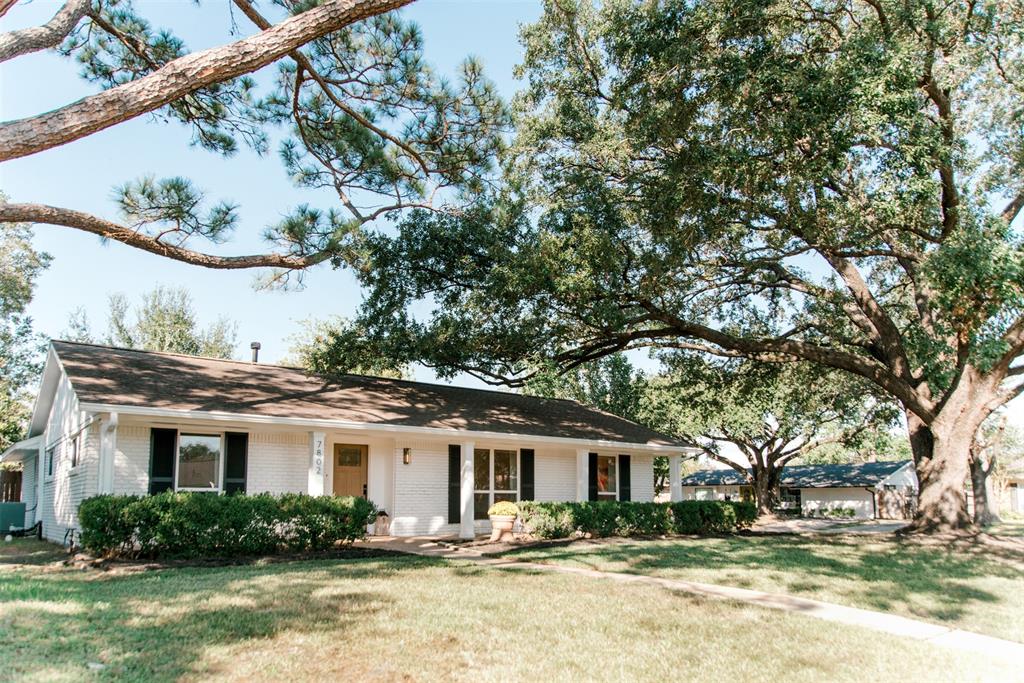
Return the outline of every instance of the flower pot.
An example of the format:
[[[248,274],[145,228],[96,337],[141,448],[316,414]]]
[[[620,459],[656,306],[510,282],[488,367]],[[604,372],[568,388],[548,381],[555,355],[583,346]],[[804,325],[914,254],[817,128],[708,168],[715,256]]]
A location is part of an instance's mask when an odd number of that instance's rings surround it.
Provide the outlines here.
[[[517,516],[509,515],[489,515],[492,530],[490,539],[492,541],[512,540],[512,530]]]

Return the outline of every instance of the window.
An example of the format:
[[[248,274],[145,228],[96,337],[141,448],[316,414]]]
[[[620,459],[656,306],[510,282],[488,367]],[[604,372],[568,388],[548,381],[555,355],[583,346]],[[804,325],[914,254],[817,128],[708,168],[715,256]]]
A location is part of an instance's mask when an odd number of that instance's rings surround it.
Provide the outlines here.
[[[80,446],[80,436],[76,435],[70,442],[70,468],[73,469],[77,467],[79,463],[80,454],[79,450]]]
[[[713,488],[709,487],[697,487],[695,490],[695,500],[714,500],[714,492]]]
[[[617,456],[599,456],[597,460],[597,473],[598,495],[598,500],[616,500],[618,491],[617,484]]]
[[[220,435],[181,434],[178,441],[177,489],[196,490],[219,490],[221,456],[222,452]]]
[[[493,503],[501,501],[518,501],[518,454],[516,450],[488,449],[474,449],[474,519],[487,519],[487,511]]]
[[[55,455],[56,447],[51,445],[46,451],[46,473],[47,477],[52,477],[55,470]]]

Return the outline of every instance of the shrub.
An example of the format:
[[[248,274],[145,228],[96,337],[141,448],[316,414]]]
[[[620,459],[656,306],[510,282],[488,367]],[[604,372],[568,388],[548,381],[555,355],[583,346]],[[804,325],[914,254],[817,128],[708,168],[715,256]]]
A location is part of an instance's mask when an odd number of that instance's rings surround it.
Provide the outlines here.
[[[83,547],[101,556],[205,558],[270,554],[282,551],[320,550],[361,538],[377,510],[372,503],[360,498],[315,497],[302,494],[275,496],[269,494],[220,496],[215,494],[166,492],[153,496],[96,496],[82,502],[79,513]]]
[[[518,516],[519,512],[519,507],[514,503],[510,501],[499,501],[492,505],[488,511],[488,516]]]
[[[753,503],[720,501],[683,501],[675,503],[596,501],[543,503],[526,500],[520,504],[520,513],[524,524],[534,536],[541,538],[562,538],[578,535],[605,536],[651,536],[669,533],[690,534],[729,533],[748,526],[756,519],[756,507]]]

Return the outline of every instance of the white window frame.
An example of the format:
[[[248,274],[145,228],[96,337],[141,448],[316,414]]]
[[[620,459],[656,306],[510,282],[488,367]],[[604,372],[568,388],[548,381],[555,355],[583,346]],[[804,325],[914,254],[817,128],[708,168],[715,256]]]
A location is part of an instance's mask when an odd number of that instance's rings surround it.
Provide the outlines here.
[[[222,494],[224,489],[225,458],[226,440],[224,432],[211,432],[191,431],[187,432],[178,427],[175,442],[175,451],[173,481],[175,491],[190,492],[213,493]],[[179,487],[180,446],[182,438],[187,436],[217,437],[219,441],[220,454],[218,460],[218,484],[216,488]]]
[[[69,439],[71,451],[68,461],[69,463],[69,474],[74,474],[78,471],[81,464],[82,451],[81,450],[81,444],[79,440],[81,437],[81,431],[78,431],[73,437]]]
[[[716,500],[717,494],[715,487],[709,486],[697,486],[694,490],[694,500]],[[708,497],[702,499],[701,494],[706,492]]]
[[[487,519],[486,515],[480,519],[476,519],[475,510],[475,496],[479,494],[488,494],[487,508],[494,506],[494,494],[514,494],[516,503],[520,501],[521,479],[521,453],[519,448],[509,447],[474,447],[474,521],[481,521]],[[516,488],[512,490],[499,490],[494,488],[495,461],[494,454],[496,450],[509,451],[515,453]],[[476,451],[488,451],[489,470],[488,479],[489,489],[476,489],[475,473]]]
[[[615,485],[614,490],[607,490],[602,492],[598,482],[598,501],[605,500],[618,500],[620,487],[619,485],[620,475],[620,459],[618,455],[606,455],[598,454],[597,462],[598,470],[600,470],[600,463],[602,458],[613,460],[615,469]]]
[[[58,466],[57,448],[58,444],[54,444],[44,449],[44,482],[50,482],[55,478]]]

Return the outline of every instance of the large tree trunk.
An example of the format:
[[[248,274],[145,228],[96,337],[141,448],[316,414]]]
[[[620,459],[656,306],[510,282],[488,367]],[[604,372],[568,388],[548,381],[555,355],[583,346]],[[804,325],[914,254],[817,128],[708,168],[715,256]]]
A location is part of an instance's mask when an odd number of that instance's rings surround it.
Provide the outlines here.
[[[756,465],[752,467],[754,479],[753,485],[758,511],[758,516],[771,515],[778,504],[780,472],[778,468],[773,465],[762,467]]]
[[[967,513],[964,487],[968,473],[969,451],[979,424],[972,420],[937,421],[930,426],[926,425],[916,416],[908,412],[908,428],[919,485],[919,494],[917,508],[910,530],[925,532],[948,531],[959,531],[969,528],[971,521]]]
[[[972,486],[974,510],[973,520],[976,525],[983,527],[987,527],[1000,521],[995,504],[995,494],[991,474],[994,470],[995,455],[985,458],[983,448],[976,442],[972,447],[970,463],[970,474]]]

